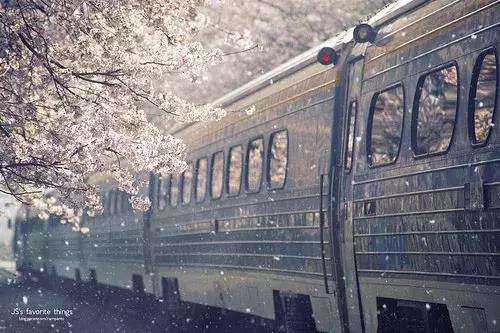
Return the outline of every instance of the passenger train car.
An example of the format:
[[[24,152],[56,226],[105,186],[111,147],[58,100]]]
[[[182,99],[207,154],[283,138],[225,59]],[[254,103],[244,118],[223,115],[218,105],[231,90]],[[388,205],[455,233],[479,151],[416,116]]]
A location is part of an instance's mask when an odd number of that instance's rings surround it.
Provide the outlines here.
[[[400,0],[386,7],[363,25],[368,42],[355,28],[345,32],[234,91],[214,102],[228,110],[229,115],[219,122],[178,126],[173,132],[188,144],[190,168],[181,175],[150,176],[149,194],[153,205],[145,215],[131,211],[124,194],[112,190],[107,194],[105,214],[85,221],[90,234],[77,236],[56,222],[47,224],[45,238],[32,235],[45,227],[34,218],[18,220],[16,226],[23,249],[18,251],[19,268],[33,273],[46,265],[45,272],[76,281],[120,289],[135,290],[169,305],[172,312],[182,302],[230,310],[274,321],[279,330],[293,332],[500,332],[500,131],[495,125],[498,109],[498,49],[500,45],[500,0]],[[49,245],[39,261],[28,253],[42,241]],[[327,60],[335,64],[321,65],[316,57],[322,47],[329,47]]]

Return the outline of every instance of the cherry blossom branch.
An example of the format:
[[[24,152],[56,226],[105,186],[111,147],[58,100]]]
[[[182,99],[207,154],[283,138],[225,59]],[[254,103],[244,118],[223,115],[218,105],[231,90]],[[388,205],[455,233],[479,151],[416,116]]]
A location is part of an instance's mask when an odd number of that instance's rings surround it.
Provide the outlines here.
[[[102,211],[101,184],[93,182],[94,174],[110,175],[121,189],[131,194],[131,202],[136,209],[146,210],[150,203],[141,188],[143,184],[135,175],[153,171],[164,174],[182,172],[185,168],[185,146],[181,140],[169,135],[163,135],[157,127],[151,123],[141,106],[143,101],[180,121],[193,121],[218,119],[224,115],[223,110],[206,105],[196,105],[168,92],[157,91],[151,87],[163,74],[177,74],[183,79],[195,81],[212,65],[222,62],[223,52],[218,49],[207,49],[195,38],[198,31],[209,25],[197,14],[202,1],[176,1],[159,4],[153,0],[123,0],[111,3],[106,0],[53,0],[15,0],[8,3],[2,1],[0,17],[0,142],[3,150],[0,159],[0,190],[11,194],[24,203],[33,205],[45,218],[50,214],[63,215],[79,230],[79,215],[85,207],[96,213]],[[50,196],[50,203],[44,196],[49,189],[57,194]]]
[[[259,47],[259,45],[257,44],[243,50],[231,52],[225,53],[224,52],[223,56],[227,56],[232,55],[244,53],[250,51]]]

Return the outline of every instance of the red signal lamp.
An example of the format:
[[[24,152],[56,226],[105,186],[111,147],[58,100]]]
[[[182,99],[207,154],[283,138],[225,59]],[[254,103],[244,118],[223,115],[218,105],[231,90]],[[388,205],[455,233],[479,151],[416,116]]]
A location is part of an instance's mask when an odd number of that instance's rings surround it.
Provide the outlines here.
[[[329,47],[324,47],[318,52],[317,59],[320,64],[325,65],[336,65],[338,61],[338,55],[336,51],[333,48]]]

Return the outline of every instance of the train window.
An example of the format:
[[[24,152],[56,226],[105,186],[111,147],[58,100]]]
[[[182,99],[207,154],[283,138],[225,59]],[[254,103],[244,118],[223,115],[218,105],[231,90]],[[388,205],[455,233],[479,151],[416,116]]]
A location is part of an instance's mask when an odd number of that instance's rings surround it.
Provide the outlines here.
[[[126,193],[122,191],[120,191],[120,199],[117,203],[117,208],[121,214],[126,212],[126,210],[123,203],[126,199]]]
[[[169,189],[170,181],[168,178],[164,177],[158,177],[158,191],[157,196],[158,196],[157,200],[158,208],[159,210],[163,210],[166,208],[167,204],[167,197]]]
[[[102,215],[109,215],[109,192],[106,192],[102,194],[102,200],[103,210]]]
[[[113,190],[113,202],[110,204],[112,205],[114,214],[118,214],[119,213],[118,208],[118,200],[120,200],[120,192],[117,191],[119,190]]]
[[[447,67],[441,68],[425,75],[420,78],[417,85],[417,89],[414,102],[412,125],[412,147],[416,155],[426,155],[446,152],[450,146],[455,125],[455,121],[458,102],[458,71],[456,65],[448,65]]]
[[[231,196],[238,195],[240,191],[241,185],[242,172],[243,158],[243,149],[241,145],[239,145],[231,148],[229,152],[228,163],[227,189],[227,193]]]
[[[188,165],[187,169],[183,172],[182,177],[182,203],[185,204],[189,204],[191,200],[192,183],[193,177],[192,164],[188,164]]]
[[[213,154],[211,164],[211,177],[210,194],[212,199],[217,199],[222,196],[223,184],[224,159],[224,153],[221,151]]]
[[[118,198],[120,194],[118,191],[119,190],[113,190],[113,203],[112,201],[111,205],[113,208],[113,214],[118,214],[118,205],[117,207],[118,202]]]
[[[495,50],[488,50],[480,55],[476,62],[472,78],[469,102],[469,124],[470,132],[473,144],[478,145],[484,144],[487,140],[491,129],[494,123],[494,112],[496,104],[497,94],[497,60]]]
[[[121,212],[121,208],[122,192],[118,190],[116,192],[115,209],[116,214],[120,214]]]
[[[122,213],[126,213],[128,209],[127,210],[128,193],[124,192],[121,192],[121,199],[119,203],[120,207],[120,210]]]
[[[121,192],[119,190],[115,190],[115,199],[114,204],[115,214],[119,214],[120,212],[120,208]]]
[[[247,161],[246,178],[246,188],[248,192],[258,192],[260,189],[262,178],[262,174],[264,155],[264,142],[263,138],[258,138],[249,142],[247,150],[247,156],[246,163]]]
[[[112,189],[109,193],[108,199],[109,209],[109,215],[113,215],[115,212],[115,193]]]
[[[196,182],[195,193],[196,201],[199,202],[203,201],[205,199],[207,183],[207,174],[208,170],[207,166],[208,166],[207,158],[205,157],[203,158],[202,158],[197,161],[196,170]]]
[[[119,200],[117,202],[117,209],[120,214],[122,214],[126,211],[123,208],[123,202],[125,199],[125,193],[121,191],[119,193]]]
[[[126,213],[127,212],[127,208],[126,204],[128,199],[127,193],[122,191],[121,194],[120,198],[120,202],[118,203],[120,208],[120,212],[122,213]]]
[[[179,182],[179,176],[170,175],[170,184],[171,182],[170,189],[169,197],[170,201],[170,205],[171,207],[175,207],[176,206],[178,202]]]
[[[354,100],[350,102],[348,112],[349,112],[348,116],[349,121],[348,126],[347,145],[345,155],[345,170],[350,172],[352,165],[353,154],[355,139],[355,126],[357,110],[357,102],[358,101]]]
[[[120,210],[119,201],[121,197],[121,193],[117,190],[115,190],[115,195],[114,202],[113,202],[115,214],[119,214],[120,212]]]
[[[371,104],[369,119],[368,145],[368,158],[370,165],[375,166],[383,165],[394,162],[397,158],[400,147],[404,114],[404,90],[402,85],[397,85],[374,95]]]
[[[123,194],[122,207],[122,211],[124,212],[128,212],[132,210],[131,205],[129,201],[131,195],[125,192]]]
[[[284,187],[287,172],[288,160],[288,133],[285,129],[274,133],[271,135],[269,149],[269,157],[268,180],[269,187],[272,189],[278,189]]]

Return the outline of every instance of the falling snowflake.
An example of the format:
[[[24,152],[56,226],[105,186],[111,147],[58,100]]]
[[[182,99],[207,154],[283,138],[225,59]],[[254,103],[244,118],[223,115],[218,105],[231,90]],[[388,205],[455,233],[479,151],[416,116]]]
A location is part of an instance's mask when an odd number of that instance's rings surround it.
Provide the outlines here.
[[[252,105],[252,106],[244,110],[244,112],[248,115],[252,115],[254,114],[256,110],[256,106],[254,105]]]

